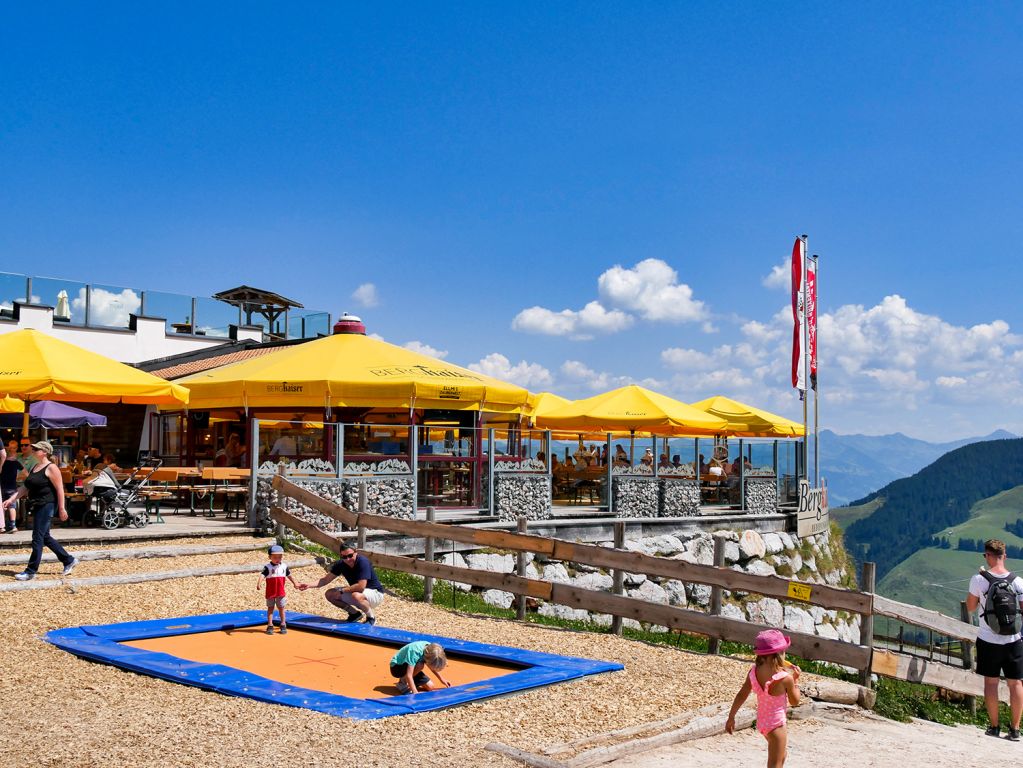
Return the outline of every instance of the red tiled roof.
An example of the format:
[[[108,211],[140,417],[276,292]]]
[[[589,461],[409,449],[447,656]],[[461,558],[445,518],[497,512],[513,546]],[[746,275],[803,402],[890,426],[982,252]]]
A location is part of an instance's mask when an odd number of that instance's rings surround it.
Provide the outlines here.
[[[240,361],[263,356],[275,351],[281,347],[257,347],[170,366],[166,368],[149,371],[154,375],[165,379],[172,380],[196,373],[220,367]]]

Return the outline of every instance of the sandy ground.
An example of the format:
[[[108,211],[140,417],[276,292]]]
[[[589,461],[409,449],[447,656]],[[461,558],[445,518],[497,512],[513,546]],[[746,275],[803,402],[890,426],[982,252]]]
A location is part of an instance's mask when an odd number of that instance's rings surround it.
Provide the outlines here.
[[[0,683],[6,733],[16,737],[0,739],[0,765],[233,766],[300,762],[306,765],[415,766],[515,765],[507,758],[482,749],[493,740],[535,752],[548,745],[658,719],[728,699],[744,675],[745,663],[617,638],[460,615],[426,605],[389,597],[378,614],[383,625],[557,653],[607,659],[625,664],[625,671],[438,712],[372,721],[350,721],[299,709],[223,696],[86,661],[52,647],[39,638],[48,630],[61,627],[261,608],[255,573],[128,585],[6,593],[2,597],[6,624],[1,656],[5,671]],[[256,552],[140,560],[82,562],[74,577],[172,570],[239,563],[262,564],[264,557]],[[340,615],[323,599],[322,591],[290,592],[289,609],[329,616]],[[56,579],[60,565],[47,562],[37,578]],[[298,580],[316,580],[323,570],[313,566],[298,572]],[[8,582],[21,567],[2,566],[0,581]]]
[[[790,723],[789,752],[785,768],[893,768],[897,766],[939,768],[966,768],[997,765],[1017,765],[1023,758],[1023,742],[1015,743],[984,736],[980,729],[968,726],[949,727],[919,720],[904,724],[867,716],[859,716],[846,723],[825,719],[813,719]],[[753,728],[733,736],[723,735],[627,757],[607,764],[611,768],[665,768],[679,766],[690,768],[720,768],[724,766],[757,766],[766,764],[766,743]]]

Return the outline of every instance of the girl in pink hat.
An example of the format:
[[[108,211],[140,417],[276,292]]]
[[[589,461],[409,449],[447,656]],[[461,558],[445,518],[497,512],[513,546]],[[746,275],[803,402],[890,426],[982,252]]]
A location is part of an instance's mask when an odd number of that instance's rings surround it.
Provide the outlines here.
[[[757,728],[768,742],[768,768],[782,768],[787,754],[786,710],[788,705],[798,706],[800,700],[797,685],[800,673],[799,668],[785,660],[785,652],[792,641],[778,630],[772,629],[758,633],[754,643],[756,661],[735,697],[725,727],[729,734],[734,732],[736,714],[753,690],[757,696]]]

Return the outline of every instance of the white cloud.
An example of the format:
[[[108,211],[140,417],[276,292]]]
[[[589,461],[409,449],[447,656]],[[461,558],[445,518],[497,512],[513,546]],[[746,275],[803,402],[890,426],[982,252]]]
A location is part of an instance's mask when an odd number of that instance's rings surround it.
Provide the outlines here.
[[[608,310],[596,301],[591,301],[580,310],[576,311],[567,309],[557,312],[538,306],[521,310],[512,321],[512,329],[524,332],[568,337],[576,339],[590,339],[593,332],[612,333],[628,328],[634,319],[626,313],[615,310]]]
[[[93,287],[90,292],[88,302],[89,324],[94,325],[114,327],[127,327],[130,314],[137,313],[141,305],[141,298],[135,291],[126,288],[116,293],[102,288]],[[85,317],[86,303],[86,289],[83,287],[78,290],[77,296],[71,300],[71,319],[81,323]]]
[[[962,387],[963,385],[967,384],[967,380],[965,378],[957,376],[938,376],[935,381],[938,386],[950,388]]]
[[[525,360],[513,365],[505,355],[496,352],[488,355],[477,362],[467,365],[469,369],[533,390],[538,390],[550,387],[553,382],[553,377],[548,369],[536,363],[529,363]]]
[[[403,347],[417,353],[440,359],[446,358],[449,354],[447,350],[440,350],[417,340],[413,340],[405,343]]]
[[[606,372],[596,371],[583,362],[576,360],[568,360],[561,365],[560,372],[566,381],[567,386],[574,391],[582,391],[584,397],[600,392],[606,391],[630,384],[637,384],[652,389],[658,389],[664,386],[664,382],[653,378],[636,379],[626,375],[617,375]]]
[[[707,314],[704,303],[693,298],[693,291],[688,285],[678,282],[678,273],[664,261],[657,259],[645,259],[629,269],[616,265],[602,274],[598,280],[598,287],[601,298],[610,306],[634,311],[647,320],[679,323],[703,320]]]
[[[772,289],[783,289],[791,292],[792,279],[791,264],[791,258],[782,262],[782,264],[774,266],[769,274],[762,278],[762,285],[767,288]]]
[[[782,333],[781,329],[756,321],[748,321],[741,326],[741,332],[751,341],[757,343],[766,344],[775,341],[781,337]]]
[[[361,307],[370,308],[377,306],[379,303],[378,291],[374,283],[364,283],[359,286],[352,292],[351,296]]]

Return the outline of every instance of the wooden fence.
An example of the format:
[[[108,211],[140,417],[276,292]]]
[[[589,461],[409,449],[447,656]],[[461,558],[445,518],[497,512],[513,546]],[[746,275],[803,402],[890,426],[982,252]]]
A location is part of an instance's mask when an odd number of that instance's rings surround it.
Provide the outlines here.
[[[424,538],[429,543],[444,541],[538,555],[554,560],[612,570],[617,591],[621,590],[619,575],[629,572],[711,586],[716,594],[723,590],[745,592],[859,614],[868,628],[874,615],[891,617],[962,640],[968,645],[976,641],[976,627],[932,611],[890,600],[876,594],[771,576],[755,576],[718,565],[703,565],[641,553],[533,535],[401,519],[351,510],[327,500],[278,475],[272,480],[275,491],[358,532],[359,541],[364,541],[366,530],[378,530]],[[363,554],[382,568],[507,592],[517,595],[704,635],[715,641],[723,640],[751,644],[757,633],[770,627],[721,615],[655,603],[633,597],[524,577],[524,557],[520,555],[518,573],[498,573],[460,567],[412,557],[391,555],[363,550]],[[791,652],[806,659],[825,661],[893,678],[935,685],[973,696],[983,695],[983,679],[966,669],[873,648],[869,630],[860,644],[791,631]],[[342,540],[276,506],[271,509],[272,519],[335,553]],[[719,556],[724,542],[718,542]]]

